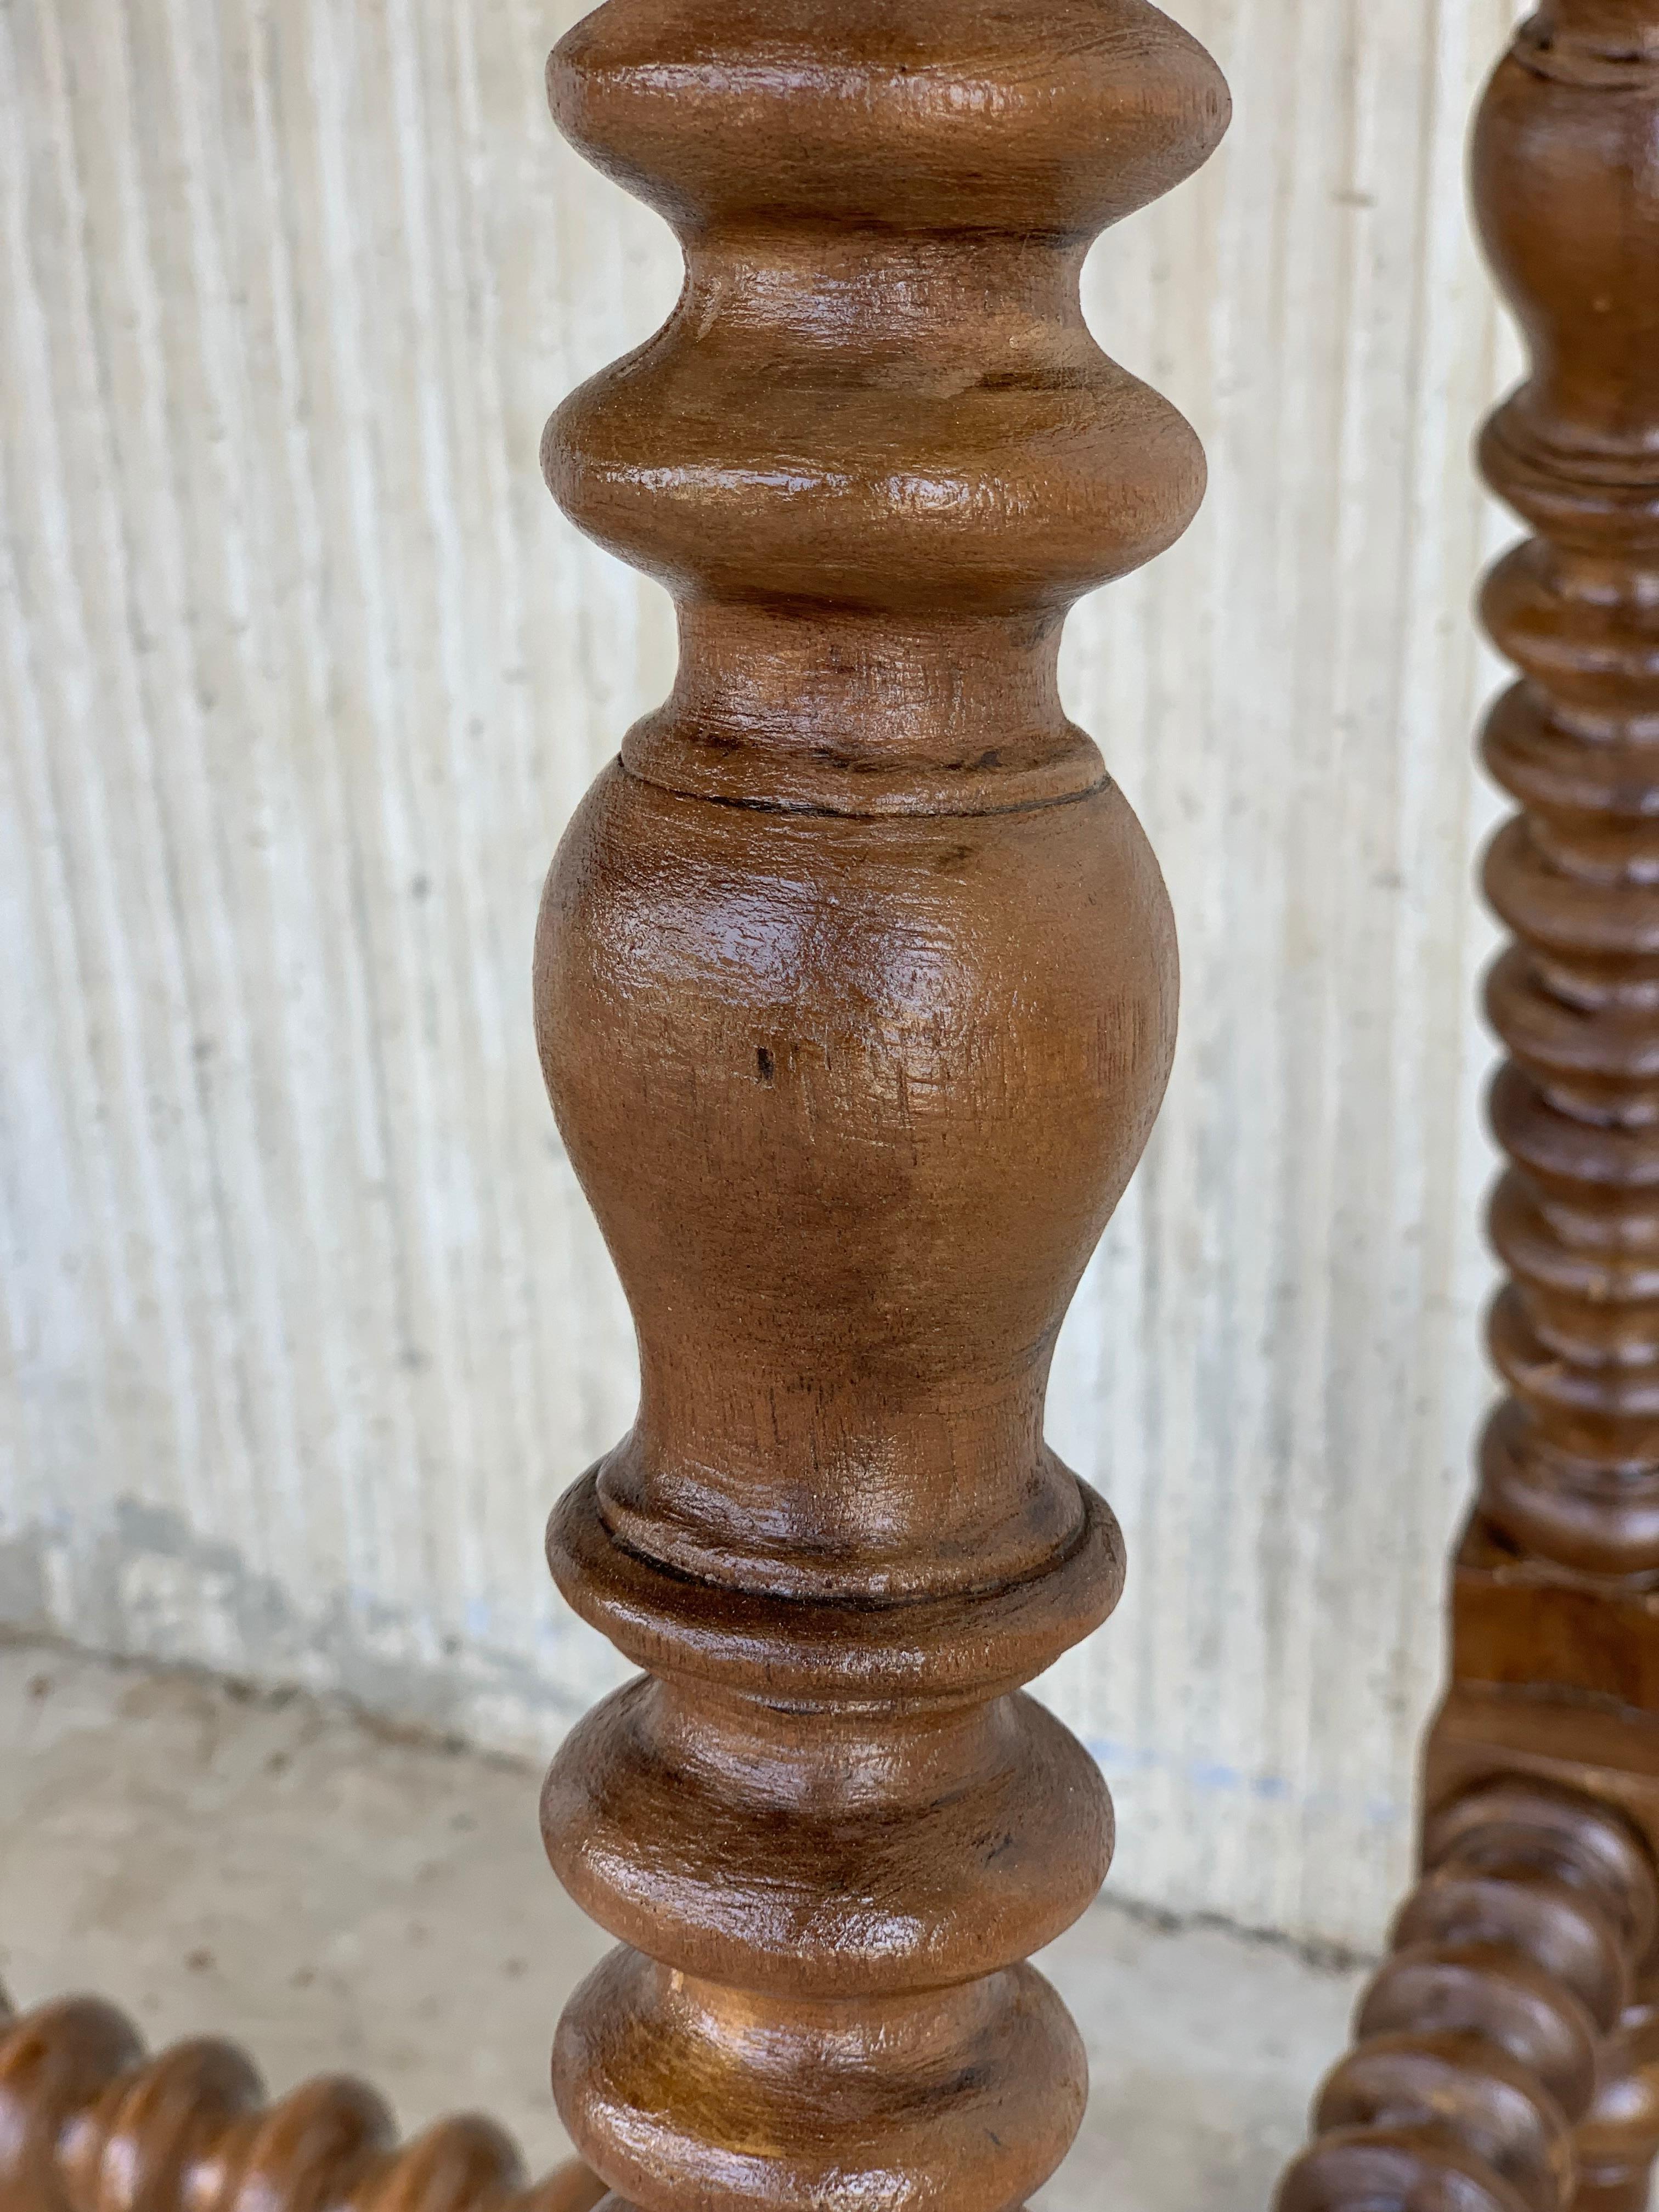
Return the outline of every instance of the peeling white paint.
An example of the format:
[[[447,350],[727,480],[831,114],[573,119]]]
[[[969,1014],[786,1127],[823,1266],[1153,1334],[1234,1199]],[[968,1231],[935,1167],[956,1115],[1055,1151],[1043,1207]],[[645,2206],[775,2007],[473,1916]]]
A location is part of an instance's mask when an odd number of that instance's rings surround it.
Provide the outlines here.
[[[541,52],[578,9],[499,0],[0,0],[0,1612],[98,1644],[325,1686],[500,1746],[544,1743],[614,1674],[611,1656],[557,1607],[538,1554],[547,1503],[629,1418],[632,1334],[538,1091],[525,978],[538,883],[565,817],[631,718],[661,696],[673,648],[663,601],[561,523],[534,467],[541,419],[564,391],[649,331],[678,289],[666,234],[559,145],[540,104]],[[1054,1439],[1118,1504],[1133,1548],[1131,1597],[1050,1688],[1114,1778],[1124,1893],[1306,1936],[1371,1943],[1407,1862],[1413,1746],[1438,1672],[1437,1594],[1480,1399],[1477,971],[1486,942],[1468,884],[1481,819],[1468,738],[1483,684],[1465,607],[1492,521],[1469,477],[1468,435],[1500,380],[1495,318],[1461,211],[1462,118],[1512,13],[1509,0],[1191,0],[1176,9],[1228,70],[1238,119],[1211,170],[1097,252],[1089,301],[1103,343],[1185,407],[1210,448],[1212,499],[1182,548],[1079,611],[1066,650],[1067,696],[1148,821],[1182,916],[1187,985],[1181,1062],[1152,1154],[1079,1300],[1056,1374]]]

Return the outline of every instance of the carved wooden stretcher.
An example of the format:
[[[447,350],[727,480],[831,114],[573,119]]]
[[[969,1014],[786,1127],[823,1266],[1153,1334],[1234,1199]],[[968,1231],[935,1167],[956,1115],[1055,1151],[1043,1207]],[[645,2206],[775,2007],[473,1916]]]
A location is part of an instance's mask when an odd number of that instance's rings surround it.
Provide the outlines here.
[[[670,218],[686,251],[685,291],[663,331],[565,404],[545,443],[548,482],[582,527],[669,585],[680,613],[680,676],[580,808],[550,876],[537,943],[537,1020],[552,1103],[634,1305],[643,1372],[637,1425],[555,1510],[549,1553],[561,1589],[643,1670],[574,1733],[548,1778],[544,1827],[556,1869],[623,1946],[574,1998],[554,2056],[559,2109],[591,2167],[528,2190],[510,2146],[484,2122],[451,2122],[398,2153],[368,2092],[322,2082],[267,2111],[245,2061],[208,2044],[144,2062],[119,2019],[90,2002],[34,2014],[0,2039],[0,2212],[200,2212],[331,2205],[576,2212],[609,2186],[611,2212],[1013,2212],[1055,2169],[1080,2121],[1086,2078],[1077,2033],[1027,1958],[1085,1908],[1110,1856],[1110,1806],[1092,1763],[1021,1687],[1110,1613],[1123,1573],[1115,1522],[1042,1441],[1047,1369],[1063,1312],[1151,1129],[1174,1042],[1175,938],[1158,867],[1094,744],[1063,715],[1055,661],[1068,605],[1166,547],[1197,507],[1204,465],[1182,418],[1095,347],[1077,288],[1091,238],[1202,162],[1227,124],[1226,88],[1200,48],[1144,0],[610,0],[563,40],[549,66],[554,115],[586,155]],[[1424,1869],[1280,2205],[1411,2212],[1635,2212],[1659,2133],[1659,0],[1546,0],[1497,70],[1475,137],[1476,205],[1533,367],[1483,440],[1487,477],[1535,534],[1488,580],[1486,621],[1522,674],[1486,726],[1487,764],[1522,809],[1492,848],[1487,891],[1516,939],[1492,977],[1490,1012],[1510,1054],[1492,1099],[1510,1166],[1492,1220],[1510,1283],[1493,1312],[1492,1350],[1507,1385],[1452,1581],[1452,1686],[1427,1749]]]

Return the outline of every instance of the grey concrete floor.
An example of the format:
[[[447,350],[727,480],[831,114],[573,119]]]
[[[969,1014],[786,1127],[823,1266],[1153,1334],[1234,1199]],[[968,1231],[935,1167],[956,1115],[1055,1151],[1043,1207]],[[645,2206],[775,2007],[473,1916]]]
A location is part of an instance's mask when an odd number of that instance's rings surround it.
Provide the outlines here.
[[[243,2041],[278,2093],[319,2069],[363,2072],[384,2091],[409,2129],[459,2106],[485,2108],[515,2131],[538,2171],[566,2151],[546,2085],[546,2050],[562,1997],[604,1951],[606,1941],[563,1899],[543,1860],[535,1829],[536,1778],[521,1766],[387,1735],[346,1712],[301,1697],[252,1696],[211,1680],[128,1669],[52,1647],[0,1646],[0,1975],[20,2005],[72,1989],[93,1989],[126,2006],[152,2043],[211,2031]],[[1033,2212],[1236,2212],[1267,2204],[1277,2170],[1300,2137],[1310,2092],[1341,2045],[1357,1980],[1215,1927],[1167,1929],[1103,1904],[1043,1959],[1087,2035],[1095,2087],[1084,2136]]]

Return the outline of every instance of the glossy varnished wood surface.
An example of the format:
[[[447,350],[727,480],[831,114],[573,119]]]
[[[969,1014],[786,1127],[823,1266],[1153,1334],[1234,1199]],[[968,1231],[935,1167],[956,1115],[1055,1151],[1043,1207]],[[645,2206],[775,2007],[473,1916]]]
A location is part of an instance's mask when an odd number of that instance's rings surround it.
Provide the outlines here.
[[[655,587],[568,528],[527,464],[554,396],[642,340],[673,305],[680,258],[666,229],[550,131],[534,62],[591,0],[286,0],[279,9],[126,0],[118,41],[83,36],[81,9],[0,10],[0,105],[26,119],[2,163],[0,747],[7,787],[4,1146],[27,1165],[0,1191],[20,1428],[0,1449],[0,1613],[90,1646],[340,1691],[384,1716],[532,1758],[619,1678],[611,1654],[556,1601],[527,1540],[555,1488],[626,1426],[637,1384],[632,1325],[523,1048],[526,922],[570,809],[672,676],[672,617]],[[1492,290],[1477,274],[1456,185],[1468,108],[1510,27],[1504,0],[1260,9],[1194,0],[1176,9],[1268,127],[1238,128],[1197,178],[1109,234],[1083,277],[1091,327],[1200,428],[1212,475],[1201,525],[1143,572],[1080,603],[1066,628],[1065,695],[1146,823],[1182,921],[1182,1042],[1157,1136],[1067,1317],[1049,1394],[1051,1436],[1123,1519],[1134,1564],[1127,1609],[1054,1680],[1055,1706],[1105,1761],[1121,1815],[1114,1887],[1151,1905],[1363,1948],[1407,1876],[1411,1740],[1437,1674],[1420,1606],[1454,1464],[1485,1396],[1466,1314],[1483,1288],[1463,1095],[1484,1055],[1466,979],[1482,930],[1468,895],[1474,628],[1460,619],[1479,550],[1467,428],[1490,401]]]
[[[1531,352],[1530,378],[1486,428],[1480,454],[1488,481],[1534,533],[1488,576],[1481,606],[1492,637],[1522,673],[1488,718],[1483,750],[1490,773],[1521,805],[1487,855],[1486,890],[1516,940],[1492,973],[1487,1008],[1510,1056],[1492,1091],[1492,1127],[1511,1162],[1492,1208],[1492,1240],[1511,1278],[1492,1314],[1492,1352],[1509,1393],[1485,1437],[1479,1501],[1457,1559],[1452,1597],[1452,1696],[1429,1747],[1431,1802],[1518,1745],[1532,1766],[1622,1803],[1659,1847],[1659,1769],[1651,1722],[1659,1704],[1659,7],[1651,0],[1557,0],[1525,25],[1492,82],[1476,126],[1475,206],[1489,255]],[[1658,1981],[1652,1960],[1604,2051],[1597,2100],[1578,2138],[1579,2202],[1617,2212],[1644,2205],[1659,2130]],[[1587,1706],[1621,1717],[1590,1738]]]
[[[1083,322],[1077,283],[1088,240],[1201,161],[1225,125],[1226,91],[1200,48],[1142,0],[1057,0],[1050,6],[611,0],[564,39],[549,65],[553,113],[584,153],[670,217],[687,256],[681,304],[659,335],[564,404],[544,444],[549,484],[582,527],[669,585],[680,611],[680,677],[580,809],[550,877],[536,951],[538,1031],[559,1127],[616,1259],[639,1328],[643,1392],[636,1425],[554,1513],[549,1556],[564,1594],[646,1672],[575,1731],[549,1777],[543,1820],[555,1869],[623,1946],[575,1996],[559,2030],[554,2080],[566,2126],[621,2200],[657,2212],[863,2203],[1007,2212],[1054,2170],[1079,2123],[1086,2083],[1079,2041],[1057,1997],[1024,1960],[1084,1909],[1107,1869],[1111,1811],[1093,1762],[1019,1687],[1107,1616],[1123,1577],[1115,1522],[1043,1443],[1042,1401],[1059,1322],[1151,1130],[1174,1044],[1175,939],[1157,863],[1093,744],[1061,710],[1055,663],[1068,604],[1169,544],[1201,495],[1202,455],[1176,410],[1101,355]]]
[[[537,2185],[529,2184],[517,2146],[495,2124],[473,2114],[445,2120],[400,2146],[388,2107],[370,2087],[347,2076],[319,2077],[272,2102],[250,2057],[231,2043],[204,2037],[149,2055],[130,2020],[94,1997],[64,1998],[16,2017],[0,1990],[0,2212],[310,2212],[322,2205],[356,2212],[589,2212],[603,2192],[585,2168],[569,2164]]]
[[[1650,1196],[1659,1175],[1659,7],[1649,0],[1559,0],[1524,28],[1487,94],[1475,140],[1476,206],[1489,254],[1532,348],[1531,377],[1486,427],[1480,457],[1488,481],[1535,532],[1487,578],[1482,611],[1494,641],[1522,673],[1489,718],[1483,750],[1491,774],[1522,806],[1488,854],[1486,891],[1516,939],[1490,979],[1488,1009],[1510,1056],[1492,1094],[1493,1128],[1513,1164],[1492,1211],[1493,1241],[1513,1279],[1492,1314],[1492,1352],[1510,1394],[1486,1440],[1482,1519],[1517,1554],[1601,1577],[1659,1577],[1659,1223]],[[1459,1671],[1492,1680],[1491,1651],[1465,1647]]]
[[[1490,1780],[1450,1802],[1429,1823],[1423,1877],[1394,1924],[1390,1956],[1359,2001],[1355,2048],[1328,2076],[1315,2105],[1316,2145],[1293,2167],[1279,2194],[1279,2212],[1443,2204],[1472,2212],[1555,2212],[1573,2200],[1579,2169],[1574,2132],[1594,2106],[1620,2025],[1636,2002],[1638,1968],[1654,1942],[1659,1891],[1646,1844],[1619,1813],[1563,1789],[1514,1778]]]
[[[1492,1091],[1492,1126],[1510,1164],[1492,1206],[1492,1237],[1510,1277],[1492,1312],[1490,1346],[1506,1392],[1481,1444],[1480,1494],[1453,1571],[1450,1690],[1427,1747],[1426,1878],[1395,1931],[1403,1949],[1378,1986],[1412,1985],[1412,2002],[1361,2007],[1358,2050],[1334,2075],[1315,2117],[1321,2139],[1285,2181],[1282,2206],[1456,2203],[1642,2212],[1659,2136],[1659,2035],[1650,1874],[1659,1830],[1659,0],[1548,0],[1518,31],[1481,102],[1473,141],[1474,204],[1490,260],[1528,347],[1528,377],[1485,427],[1480,458],[1488,481],[1533,533],[1492,570],[1480,602],[1489,634],[1521,672],[1486,720],[1485,763],[1520,808],[1490,847],[1484,884],[1514,940],[1490,975],[1486,1006],[1508,1055]],[[1559,1856],[1618,1833],[1640,1857],[1644,1911],[1592,1934],[1599,1884]],[[1511,1807],[1502,1849],[1479,1841],[1480,1881],[1446,1885],[1445,1835],[1468,1856],[1471,1814],[1494,1797]],[[1516,1959],[1532,2007],[1577,2022],[1571,2076],[1517,2029]],[[1455,1999],[1445,1978],[1406,1969],[1427,1923],[1486,1954],[1465,1960]]]

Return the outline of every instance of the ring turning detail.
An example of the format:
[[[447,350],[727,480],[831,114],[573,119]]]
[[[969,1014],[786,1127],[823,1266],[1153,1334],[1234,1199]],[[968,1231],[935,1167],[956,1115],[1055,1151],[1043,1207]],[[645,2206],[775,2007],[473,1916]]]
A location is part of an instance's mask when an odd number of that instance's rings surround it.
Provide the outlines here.
[[[532,2186],[515,2144],[496,2124],[475,2114],[444,2119],[407,2144],[398,2144],[390,2111],[373,2088],[348,2076],[317,2077],[274,2102],[246,2053],[222,2039],[196,2039],[150,2056],[122,2013],[95,1997],[67,1998],[15,2016],[0,1990],[0,2212],[314,2212],[325,2205],[333,2212],[589,2212],[602,2193],[582,2167],[569,2164]]]
[[[1397,1950],[1360,2014],[1358,2047],[1328,2084],[1315,2120],[1320,2139],[1286,2179],[1281,2212],[1347,2205],[1358,2211],[1644,2212],[1659,2133],[1659,1963],[1654,1954],[1650,1869],[1659,1838],[1659,0],[1547,0],[1517,31],[1480,103],[1471,156],[1479,229],[1529,354],[1527,379],[1485,426],[1479,456],[1488,482],[1532,533],[1495,565],[1481,594],[1486,627],[1519,673],[1486,718],[1484,762],[1519,807],[1487,851],[1486,892],[1514,939],[1490,975],[1486,1006],[1507,1055],[1491,1093],[1492,1127],[1508,1162],[1491,1212],[1492,1238],[1508,1277],[1491,1314],[1490,1348],[1506,1392],[1482,1443],[1479,1493],[1453,1568],[1449,1689],[1427,1743],[1425,1875],[1396,1929]]]
[[[1532,375],[1487,424],[1480,453],[1487,480],[1535,533],[1501,560],[1486,580],[1481,607],[1493,641],[1522,672],[1490,714],[1483,747],[1488,770],[1523,810],[1496,837],[1486,865],[1487,896],[1516,939],[1490,977],[1488,1010],[1510,1057],[1492,1094],[1493,1129],[1512,1163],[1492,1208],[1492,1238],[1512,1279],[1492,1313],[1492,1351],[1510,1393],[1485,1440],[1480,1507],[1492,1532],[1525,1555],[1598,1576],[1659,1575],[1659,0],[1557,0],[1523,27],[1486,94],[1475,137],[1476,209],[1490,255],[1533,349]]]
[[[1059,2164],[1081,2119],[1086,2074],[1075,2028],[1028,1958],[1084,1911],[1107,1870],[1111,1808],[1093,1762],[1021,1687],[1109,1613],[1124,1573],[1116,1522],[1043,1442],[1047,1373],[1060,1318],[1148,1136],[1170,1064],[1176,999],[1173,928],[1158,866],[1097,750],[1060,707],[1056,655],[1070,603],[1168,546],[1202,495],[1202,453],[1177,412],[1100,352],[1081,315],[1079,274],[1093,236],[1188,174],[1225,128],[1226,88],[1200,47],[1145,1],[609,0],[561,42],[548,70],[553,114],[580,151],[668,217],[684,248],[684,290],[664,329],[564,403],[544,441],[547,481],[573,520],[673,593],[682,651],[672,696],[635,727],[574,818],[548,880],[535,960],[538,1036],[555,1113],[634,1308],[642,1374],[636,1425],[555,1510],[549,1557],[562,1592],[643,1671],[574,1732],[548,1778],[544,1831],[558,1875],[623,1945],[575,1996],[557,2033],[555,2088],[573,2139],[623,2205],[664,2212],[864,2204],[913,2212],[1013,2212]]]
[[[1279,2212],[1341,2212],[1341,2208],[1399,2206],[1414,2212],[1559,2212],[1573,2202],[1580,2172],[1574,2136],[1610,2075],[1608,2057],[1635,2001],[1637,1971],[1651,1948],[1659,1916],[1659,1888],[1646,1846],[1612,1810],[1545,1784],[1502,1780],[1476,1787],[1432,1820],[1425,1843],[1425,1874],[1396,1919],[1390,1956],[1360,2000],[1354,2048],[1328,2078],[1315,2108],[1316,2144],[1291,2170],[1279,2196]],[[1659,2107],[1648,2097],[1649,2151],[1659,2144]]]

